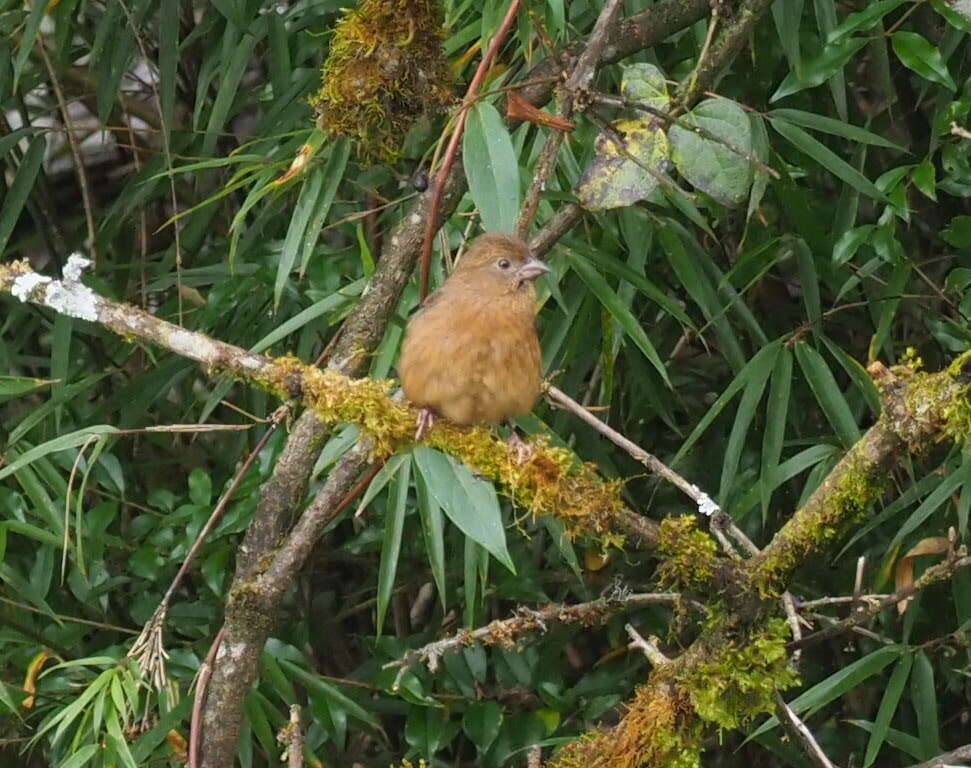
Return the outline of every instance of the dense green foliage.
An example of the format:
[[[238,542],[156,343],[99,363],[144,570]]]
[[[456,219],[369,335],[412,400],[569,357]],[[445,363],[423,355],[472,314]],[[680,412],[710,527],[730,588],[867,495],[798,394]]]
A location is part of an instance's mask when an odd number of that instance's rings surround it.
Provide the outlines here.
[[[855,2],[776,0],[708,98],[683,119],[739,146],[721,144],[594,100],[566,140],[539,209],[538,225],[578,196],[592,210],[551,250],[538,319],[545,369],[559,387],[714,497],[758,545],[766,544],[880,413],[878,394],[865,369],[875,359],[940,369],[971,342],[971,17],[966,0]],[[0,0],[0,254],[55,276],[75,249],[97,258],[86,282],[99,292],[241,347],[312,361],[324,350],[365,289],[388,233],[416,196],[448,117],[432,113],[415,121],[393,164],[373,164],[359,146],[317,130],[311,105],[341,6],[338,0],[179,2],[172,0]],[[237,547],[288,435],[281,428],[263,448],[172,605],[165,634],[171,688],[163,696],[148,690],[122,661],[141,625],[149,619],[215,504],[280,404],[259,390],[207,372],[186,360],[3,295],[0,317],[0,761],[32,767],[177,765],[188,730],[192,679],[219,629]],[[527,746],[556,746],[600,723],[613,723],[650,669],[642,654],[625,650],[627,621],[675,654],[698,634],[699,616],[650,605],[593,626],[555,625],[510,647],[470,647],[444,658],[435,674],[417,665],[392,692],[396,671],[382,665],[438,637],[509,615],[517,605],[586,602],[620,585],[638,592],[657,590],[654,559],[583,536],[567,541],[556,519],[528,519],[489,484],[443,454],[423,446],[390,459],[362,497],[331,524],[283,608],[248,699],[238,759],[243,767],[280,764],[276,735],[293,703],[305,704],[308,764],[383,766],[406,758],[444,765],[524,764]],[[971,703],[971,570],[919,594],[903,616],[884,610],[866,635],[847,634],[804,651],[800,690],[785,693],[838,765],[908,766],[965,742]],[[511,229],[548,129],[525,123],[508,132],[497,87],[520,80],[553,47],[589,34],[601,7],[586,0],[527,1],[466,125],[464,157],[471,189],[443,229],[453,250],[482,227]],[[791,590],[803,599],[852,594],[857,558],[865,555],[864,592],[893,592],[896,563],[919,541],[955,530],[966,543],[971,505],[971,452],[946,442],[922,456],[902,457],[883,498],[846,537],[800,568]],[[695,512],[692,502],[570,415],[542,403],[519,427],[569,447],[608,478],[621,478],[630,508],[656,519]],[[668,109],[703,55],[708,18],[598,74],[595,89]],[[508,4],[498,0],[445,0],[444,49],[460,96]],[[705,766],[806,766],[807,760],[772,721],[756,718],[706,741]],[[419,300],[412,280],[369,367],[371,377],[392,377],[405,320]],[[331,435],[314,470],[307,502],[357,434],[350,426]],[[305,144],[311,148],[305,170],[277,183]],[[620,130],[642,164],[609,149]],[[589,186],[606,167],[623,189]],[[726,27],[738,9],[725,5],[717,24]],[[628,0],[625,16],[648,7],[646,0]],[[435,255],[433,283],[448,269]]]

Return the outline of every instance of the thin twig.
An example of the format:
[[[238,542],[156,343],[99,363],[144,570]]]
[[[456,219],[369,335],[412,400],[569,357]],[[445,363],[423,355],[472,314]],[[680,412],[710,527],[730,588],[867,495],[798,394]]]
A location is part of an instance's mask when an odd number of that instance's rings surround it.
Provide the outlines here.
[[[61,115],[67,129],[66,134],[66,139],[72,155],[81,195],[86,226],[88,235],[84,246],[89,252],[93,262],[97,261],[96,233],[93,216],[92,199],[88,182],[87,173],[77,140],[65,98],[52,63],[48,55],[42,37],[39,35],[35,43],[49,75],[51,86],[55,95]]]
[[[606,438],[626,451],[635,459],[678,488],[696,503],[700,513],[709,516],[719,513],[721,509],[710,497],[696,486],[686,480],[650,453],[643,449],[596,417],[592,413],[556,387],[551,385],[547,389],[547,397],[557,406],[575,415]]]
[[[967,744],[952,751],[937,756],[911,768],[944,768],[957,762],[966,763],[971,761],[971,744]]]
[[[435,178],[430,209],[420,255],[420,299],[427,297],[432,245],[439,226],[438,220],[441,201],[445,186],[455,160],[468,112],[474,101],[476,93],[516,18],[521,0],[512,0],[502,22],[477,68],[455,120],[454,128],[439,171]]]
[[[200,768],[199,751],[202,743],[201,734],[201,715],[206,695],[208,682],[211,675],[216,656],[220,648],[225,631],[224,627],[219,630],[214,639],[203,663],[197,675],[193,705],[190,723],[189,744],[189,752],[187,768]]]
[[[399,660],[386,664],[385,668],[399,668],[393,689],[397,690],[406,672],[417,663],[424,663],[432,673],[437,670],[439,661],[444,653],[476,643],[487,645],[510,645],[517,637],[534,632],[547,632],[547,623],[582,623],[586,625],[602,621],[622,610],[640,605],[673,603],[681,599],[678,593],[653,593],[629,594],[620,588],[609,594],[590,602],[571,605],[552,604],[538,609],[520,607],[511,618],[495,621],[471,631],[463,630],[453,636],[430,643],[418,649],[410,651]]]
[[[823,751],[808,728],[785,701],[777,690],[776,693],[776,710],[778,718],[793,740],[800,744],[806,754],[817,768],[836,768]]]
[[[967,140],[971,140],[971,132],[955,123],[953,120],[950,126],[951,134],[959,138],[962,138]]]
[[[139,659],[141,671],[151,679],[156,690],[161,690],[166,681],[165,662],[169,655],[164,651],[163,631],[169,605],[176,591],[205,541],[221,518],[248,471],[269,439],[283,421],[288,411],[287,406],[281,406],[274,414],[269,427],[259,440],[238,470],[230,485],[213,510],[194,542],[154,613],[129,651],[127,656]]]
[[[562,90],[562,96],[558,116],[567,122],[572,115],[578,94],[589,87],[617,13],[623,4],[622,0],[606,0],[586,44]],[[557,156],[565,132],[554,128],[548,135],[535,166],[532,181],[523,202],[516,228],[517,234],[525,240],[538,208],[540,197],[556,165]]]
[[[33,613],[42,615],[56,620],[79,624],[105,630],[115,631],[132,635],[139,635],[139,630],[112,624],[79,618],[62,614],[50,613],[41,609],[36,608],[27,604],[4,597],[0,597],[0,602]]]
[[[646,640],[629,622],[625,626],[625,630],[631,639],[628,648],[640,650],[654,667],[660,667],[670,663],[670,659],[659,650],[658,645],[659,639],[653,636]]]
[[[879,600],[868,603],[849,617],[815,633],[808,635],[797,643],[790,643],[788,648],[805,647],[839,635],[856,627],[873,617],[881,611],[893,606],[901,601],[910,597],[930,585],[946,580],[959,570],[971,566],[971,556],[966,555],[966,551],[963,547],[954,558],[930,567],[913,583]]]

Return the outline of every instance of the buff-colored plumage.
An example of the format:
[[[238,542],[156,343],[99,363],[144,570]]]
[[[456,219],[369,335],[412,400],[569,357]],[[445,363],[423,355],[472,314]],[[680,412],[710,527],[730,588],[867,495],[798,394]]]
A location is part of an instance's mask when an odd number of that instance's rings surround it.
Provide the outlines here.
[[[404,393],[411,402],[461,425],[494,424],[529,413],[539,397],[542,379],[540,350],[535,327],[536,292],[532,281],[547,270],[540,261],[530,258],[526,244],[510,235],[486,234],[476,239],[446,282],[429,298],[408,325],[398,368]]]

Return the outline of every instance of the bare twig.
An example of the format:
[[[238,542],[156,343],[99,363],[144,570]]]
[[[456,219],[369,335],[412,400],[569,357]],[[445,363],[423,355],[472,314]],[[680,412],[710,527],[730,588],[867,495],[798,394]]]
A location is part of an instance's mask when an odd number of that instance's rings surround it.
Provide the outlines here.
[[[971,762],[971,744],[967,744],[951,751],[937,756],[928,761],[912,767],[915,768],[945,768],[956,763],[966,763]]]
[[[803,648],[851,630],[872,618],[879,612],[895,605],[901,601],[910,597],[927,587],[948,579],[956,572],[971,565],[971,556],[967,556],[965,548],[961,548],[954,557],[929,568],[911,584],[881,599],[870,602],[845,619],[789,645],[790,649],[798,647]]]
[[[617,13],[623,4],[621,0],[607,0],[603,7],[572,72],[564,86],[558,116],[566,122],[572,116],[577,96],[589,87],[606,43],[607,37]],[[537,211],[540,197],[556,165],[557,156],[564,134],[562,130],[553,129],[549,134],[535,166],[532,181],[524,200],[516,227],[517,234],[525,239]]]
[[[629,455],[678,488],[696,503],[701,514],[709,516],[719,513],[721,509],[707,494],[672,470],[654,456],[640,447],[596,417],[592,413],[556,387],[551,385],[547,389],[547,396],[553,404],[575,415],[598,432],[616,445],[624,449]]]
[[[397,689],[405,673],[416,664],[424,663],[432,673],[437,670],[440,658],[447,652],[477,643],[513,647],[517,638],[533,632],[545,633],[549,623],[580,623],[587,625],[601,622],[620,611],[647,604],[669,604],[681,599],[678,593],[654,593],[630,594],[620,589],[591,602],[569,605],[552,604],[538,609],[520,607],[511,618],[494,621],[473,631],[463,630],[453,636],[436,641],[409,652],[399,660],[388,663],[385,667],[399,669],[393,688]]]
[[[201,715],[206,696],[208,682],[210,678],[215,660],[221,645],[225,630],[222,628],[217,632],[204,661],[197,674],[193,705],[190,723],[189,754],[187,768],[200,768],[199,753],[201,746]]]
[[[962,138],[967,140],[971,140],[971,131],[958,125],[956,122],[952,121],[950,128],[951,134],[959,138]]]
[[[139,659],[139,669],[150,678],[156,690],[161,690],[166,681],[165,662],[169,655],[164,651],[163,638],[164,626],[168,609],[175,592],[208,536],[218,523],[248,471],[270,437],[283,421],[287,411],[287,406],[280,406],[271,419],[271,424],[237,471],[229,487],[214,508],[207,521],[199,533],[157,608],[130,650],[127,656]]]
[[[474,104],[476,94],[492,63],[516,18],[521,0],[511,0],[504,17],[486,52],[477,68],[455,120],[454,128],[439,171],[436,175],[432,191],[432,200],[420,257],[420,296],[422,300],[428,295],[428,283],[432,246],[438,227],[438,213],[440,202],[456,156],[464,128],[468,110]]]
[[[652,636],[646,640],[629,622],[625,626],[625,630],[631,639],[628,648],[640,650],[654,667],[660,667],[670,663],[671,660],[661,652],[658,646],[659,641],[657,637]]]
[[[802,638],[802,620],[797,611],[794,599],[791,593],[787,591],[782,595],[782,601],[790,631],[794,642],[799,642]],[[798,665],[801,654],[801,650],[797,648],[793,653],[791,657],[791,662],[794,667]]]
[[[96,235],[93,214],[93,205],[86,170],[67,105],[55,70],[46,50],[42,37],[38,36],[36,46],[45,65],[58,105],[63,120],[66,128],[66,139],[71,151],[80,190],[86,226],[88,234],[85,244],[86,249],[90,252],[93,261],[97,262]]]
[[[795,742],[799,744],[810,759],[818,768],[836,768],[823,751],[808,728],[784,700],[780,693],[776,690],[776,713],[783,726]]]
[[[287,768],[303,768],[304,764],[303,754],[304,736],[302,725],[301,708],[298,704],[292,704],[290,708],[290,720],[280,731],[277,736],[277,741],[285,747],[285,755]]]

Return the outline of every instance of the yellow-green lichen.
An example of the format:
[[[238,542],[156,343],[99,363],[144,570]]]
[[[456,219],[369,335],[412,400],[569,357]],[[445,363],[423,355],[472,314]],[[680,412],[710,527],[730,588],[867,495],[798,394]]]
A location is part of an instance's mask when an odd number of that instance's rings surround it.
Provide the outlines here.
[[[694,516],[687,515],[667,518],[660,523],[658,534],[658,550],[663,559],[658,569],[658,580],[662,585],[695,590],[703,588],[711,582],[717,562],[718,550],[715,541],[707,534],[697,529],[697,522]]]
[[[865,458],[866,447],[859,443],[852,448],[800,511],[775,537],[770,547],[751,561],[752,584],[764,599],[778,597],[784,589],[789,576],[809,555],[822,549],[842,535],[853,522],[863,515],[871,502],[882,493],[885,480],[879,467]]]
[[[679,684],[687,690],[694,710],[702,719],[726,729],[733,729],[745,724],[758,715],[773,711],[775,704],[775,690],[783,690],[797,684],[799,679],[789,666],[786,645],[789,639],[787,623],[782,619],[770,619],[762,630],[738,637],[725,633],[722,646],[706,659],[695,664],[678,678]]]
[[[451,75],[442,50],[442,12],[437,0],[363,0],[356,9],[346,11],[336,25],[328,56],[323,68],[321,89],[310,101],[318,111],[320,126],[333,136],[347,136],[353,140],[358,154],[364,159],[388,162],[397,158],[405,134],[419,115],[440,110],[451,100],[449,89]]]

